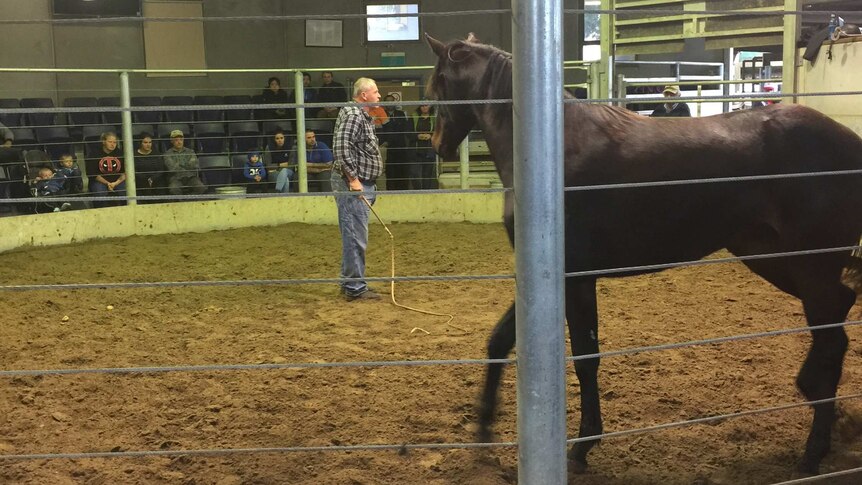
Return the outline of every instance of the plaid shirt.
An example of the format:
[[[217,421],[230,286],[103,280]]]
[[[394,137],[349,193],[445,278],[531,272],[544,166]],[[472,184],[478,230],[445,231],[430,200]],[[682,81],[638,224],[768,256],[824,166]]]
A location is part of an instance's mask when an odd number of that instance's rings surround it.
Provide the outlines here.
[[[366,182],[374,181],[383,172],[383,165],[377,137],[375,134],[371,116],[360,107],[355,105],[347,105],[340,109],[335,125],[334,142],[334,169],[349,177],[356,178]]]

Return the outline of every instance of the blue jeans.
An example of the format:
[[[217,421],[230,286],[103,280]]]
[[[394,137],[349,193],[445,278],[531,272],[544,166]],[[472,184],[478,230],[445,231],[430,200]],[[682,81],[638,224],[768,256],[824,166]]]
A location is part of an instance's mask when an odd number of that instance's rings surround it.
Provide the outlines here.
[[[126,194],[125,189],[125,182],[122,182],[116,186],[115,186],[113,191],[109,191],[106,185],[99,182],[92,178],[89,187],[90,192],[97,196],[115,195],[123,198]],[[121,201],[116,202],[100,201],[94,201],[93,206],[96,207],[102,207],[114,205],[125,205],[126,201]]]
[[[342,260],[340,278],[365,278],[365,266],[366,250],[368,239],[368,227],[369,209],[363,200],[359,198],[357,192],[350,193],[346,182],[337,172],[333,171],[331,179],[333,191],[345,193],[335,196],[338,212],[338,219],[342,242]],[[368,284],[363,280],[356,281],[345,281],[340,283],[343,292],[349,296],[355,296],[368,291]],[[370,204],[374,204],[376,197],[376,187],[374,183],[362,182],[364,196]]]
[[[290,186],[290,182],[294,177],[294,171],[288,168],[284,168],[279,171],[277,175],[275,188],[276,192],[284,193],[288,193]]]

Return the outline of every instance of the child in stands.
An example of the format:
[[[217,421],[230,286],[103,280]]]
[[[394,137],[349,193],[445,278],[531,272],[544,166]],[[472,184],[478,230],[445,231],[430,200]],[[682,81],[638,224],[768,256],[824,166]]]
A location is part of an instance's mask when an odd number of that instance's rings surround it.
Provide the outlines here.
[[[267,182],[267,172],[259,151],[253,151],[248,153],[248,159],[245,164],[243,170],[243,174],[247,181],[247,193],[261,193],[266,191]]]
[[[68,194],[76,194],[83,191],[82,173],[76,164],[72,155],[68,154],[63,154],[60,158],[57,174],[62,174],[66,180],[65,187]]]

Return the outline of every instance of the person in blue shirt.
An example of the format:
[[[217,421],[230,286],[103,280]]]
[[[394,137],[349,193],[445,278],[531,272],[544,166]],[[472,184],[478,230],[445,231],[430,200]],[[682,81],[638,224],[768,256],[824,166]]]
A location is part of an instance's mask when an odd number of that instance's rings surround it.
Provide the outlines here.
[[[246,185],[248,193],[260,193],[266,191],[267,182],[267,171],[261,157],[260,152],[253,151],[248,153],[248,158],[243,169],[243,174],[247,183]]]
[[[331,173],[333,161],[333,153],[329,146],[321,141],[317,141],[314,130],[306,130],[305,137],[308,189],[309,192],[332,192],[331,179]],[[298,162],[298,155],[297,150],[292,150],[290,156],[290,163],[295,166]]]
[[[70,153],[61,155],[58,163],[57,174],[62,174],[66,180],[65,188],[69,194],[74,194],[81,193],[83,190],[82,174],[73,157]]]

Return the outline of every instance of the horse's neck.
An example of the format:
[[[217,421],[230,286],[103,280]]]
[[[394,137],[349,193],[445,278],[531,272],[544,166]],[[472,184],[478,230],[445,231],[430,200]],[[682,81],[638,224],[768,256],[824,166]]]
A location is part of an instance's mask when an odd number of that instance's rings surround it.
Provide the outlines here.
[[[478,126],[483,132],[491,155],[494,161],[497,172],[504,186],[511,188],[513,183],[513,128],[511,116],[502,119],[498,119],[492,116],[479,116]]]

